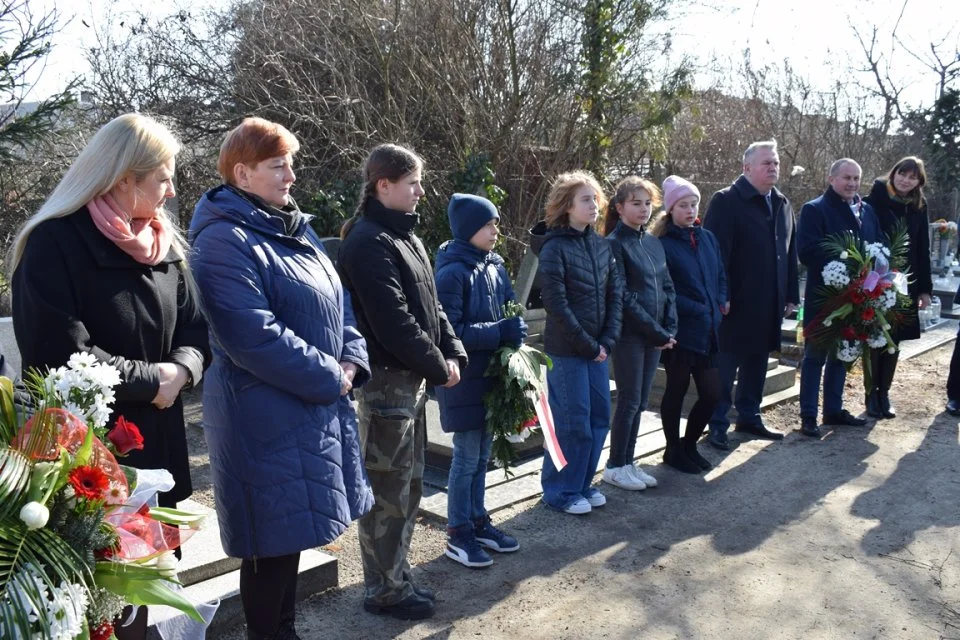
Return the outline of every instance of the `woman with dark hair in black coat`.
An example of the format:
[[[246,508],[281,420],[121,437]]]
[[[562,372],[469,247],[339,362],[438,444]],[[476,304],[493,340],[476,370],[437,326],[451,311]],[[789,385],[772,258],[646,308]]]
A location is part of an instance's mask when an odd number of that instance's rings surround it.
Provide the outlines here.
[[[931,302],[932,284],[927,210],[923,192],[926,176],[923,160],[909,155],[896,163],[887,176],[876,180],[870,193],[865,199],[874,209],[888,243],[898,225],[904,225],[908,234],[907,269],[911,276],[908,292],[916,306],[904,318],[903,323],[893,329],[892,336],[895,343],[920,338],[919,318],[915,310],[926,308]],[[874,418],[894,418],[895,412],[888,397],[899,356],[899,349],[892,354],[876,348],[871,354],[873,388],[865,388],[867,413]]]

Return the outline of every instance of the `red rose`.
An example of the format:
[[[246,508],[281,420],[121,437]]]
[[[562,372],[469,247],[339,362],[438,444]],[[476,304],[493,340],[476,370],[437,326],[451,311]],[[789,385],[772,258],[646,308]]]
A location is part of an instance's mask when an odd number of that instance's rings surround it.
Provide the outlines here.
[[[142,450],[144,447],[144,440],[138,428],[134,423],[127,421],[124,417],[119,416],[113,429],[108,433],[107,437],[116,450],[119,455],[126,455],[133,450]]]
[[[72,470],[68,477],[70,483],[78,497],[82,497],[91,500],[102,500],[109,487],[109,480],[105,473],[98,467],[88,466],[79,466]]]
[[[857,336],[855,329],[851,326],[847,326],[842,329],[842,335],[844,339],[851,340],[855,340]]]
[[[853,303],[857,305],[862,304],[866,298],[862,291],[857,289],[850,292],[850,298]]]
[[[869,322],[873,320],[875,316],[875,312],[873,307],[867,307],[861,312],[861,317],[864,322]]]

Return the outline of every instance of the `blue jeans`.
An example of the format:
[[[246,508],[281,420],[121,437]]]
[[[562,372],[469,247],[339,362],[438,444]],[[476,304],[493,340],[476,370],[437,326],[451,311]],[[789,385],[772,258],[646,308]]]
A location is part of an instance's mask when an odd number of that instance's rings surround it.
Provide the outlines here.
[[[618,401],[611,429],[610,455],[607,464],[607,468],[616,468],[632,463],[635,453],[635,449],[642,412],[646,410],[649,396],[654,380],[661,352],[643,341],[618,343],[613,360],[613,368],[617,385]]]
[[[737,413],[736,424],[761,424],[760,408],[767,369],[768,353],[746,354],[720,351],[717,355],[718,369],[720,380],[720,399],[709,422],[711,431],[725,433],[730,425],[728,416],[731,406],[735,406]],[[735,378],[737,382],[736,396],[732,395]]]
[[[491,451],[492,436],[485,428],[453,433],[453,455],[448,480],[448,527],[452,528],[465,525],[487,515],[484,505],[485,477]]]
[[[549,455],[544,456],[541,480],[545,503],[557,509],[563,509],[582,498],[586,498],[594,492],[590,485],[597,469],[601,452],[609,429],[610,411],[609,371],[607,362],[598,363],[578,357],[566,356],[551,356],[554,365],[548,373],[549,402],[553,414],[558,442],[568,464],[561,470],[556,469]]]
[[[842,362],[832,357],[828,358],[826,353],[808,342],[805,346],[804,355],[801,366],[800,395],[800,411],[801,417],[811,417],[816,418],[818,414],[818,397],[820,388],[821,378],[823,379],[824,415],[830,415],[838,413],[842,410],[842,397],[845,380],[846,370]]]

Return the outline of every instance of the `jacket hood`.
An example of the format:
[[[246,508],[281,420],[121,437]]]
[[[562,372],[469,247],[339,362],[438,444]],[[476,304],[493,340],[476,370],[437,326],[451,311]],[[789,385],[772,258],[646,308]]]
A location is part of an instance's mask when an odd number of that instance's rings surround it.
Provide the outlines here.
[[[503,259],[494,252],[486,252],[467,242],[457,239],[444,242],[438,249],[435,262],[435,269],[438,273],[443,267],[455,262],[460,262],[473,267],[488,264],[500,265],[504,263]]]
[[[289,237],[286,233],[283,219],[274,215],[254,201],[245,197],[237,190],[229,185],[221,185],[206,192],[196,206],[189,230],[188,239],[192,244],[201,231],[214,222],[225,221],[255,230],[260,233],[281,238],[300,238],[309,227],[308,222],[314,217],[301,213],[301,220],[296,230]]]
[[[538,256],[544,245],[551,240],[560,237],[570,236],[571,237],[584,237],[592,233],[592,227],[588,226],[581,232],[568,226],[552,228],[547,227],[546,222],[542,220],[529,230],[531,242],[531,248],[534,252],[534,254]]]

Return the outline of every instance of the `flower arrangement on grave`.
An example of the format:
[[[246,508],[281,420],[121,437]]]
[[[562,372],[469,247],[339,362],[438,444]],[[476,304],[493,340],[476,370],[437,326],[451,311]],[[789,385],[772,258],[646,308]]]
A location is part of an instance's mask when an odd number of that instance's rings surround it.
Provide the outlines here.
[[[119,464],[117,458],[143,447],[143,439],[136,425],[120,417],[109,432],[106,427],[115,396],[112,388],[121,382],[118,370],[85,353],[76,353],[66,365],[43,375],[33,370],[25,375],[30,407],[15,402],[13,382],[0,377],[0,638],[84,639],[105,640],[114,637],[112,624],[127,604],[173,606],[198,621],[202,620],[193,605],[171,585],[177,585],[175,549],[201,524],[202,516],[183,511],[149,506],[161,486],[169,487],[173,480],[167,471],[140,471]]]
[[[868,389],[872,383],[869,349],[884,349],[893,354],[898,349],[889,332],[892,327],[902,322],[912,303],[908,293],[908,275],[904,270],[907,259],[908,237],[905,227],[901,224],[894,230],[889,246],[879,243],[865,243],[849,232],[827,238],[822,245],[828,257],[834,258],[824,266],[822,272],[824,284],[814,293],[823,303],[817,315],[804,330],[804,337],[834,355],[850,369],[857,360],[863,357],[864,376]]]
[[[484,397],[487,429],[492,433],[491,457],[495,464],[503,468],[507,477],[512,475],[510,467],[515,457],[514,445],[523,442],[539,424],[535,404],[547,385],[545,369],[553,367],[550,359],[544,352],[523,343],[520,347],[506,345],[501,347],[493,354],[484,375],[494,379],[494,386]],[[511,300],[502,307],[504,318],[522,316],[524,307]]]
[[[957,235],[958,227],[956,222],[946,220],[942,218],[937,220],[932,223],[935,227],[934,231],[940,239],[948,239]]]

